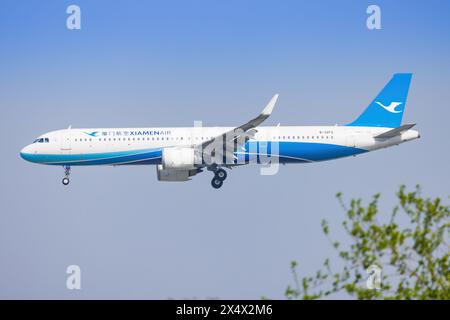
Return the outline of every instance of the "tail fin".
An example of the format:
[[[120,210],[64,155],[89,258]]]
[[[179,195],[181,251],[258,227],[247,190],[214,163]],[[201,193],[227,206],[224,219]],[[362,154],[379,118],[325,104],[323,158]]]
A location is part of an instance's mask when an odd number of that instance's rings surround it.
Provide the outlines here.
[[[393,74],[392,78],[388,83],[372,102],[369,105],[361,115],[353,122],[347,125],[350,126],[361,126],[388,127],[395,128],[400,126],[406,105],[406,100],[412,75],[411,73]]]

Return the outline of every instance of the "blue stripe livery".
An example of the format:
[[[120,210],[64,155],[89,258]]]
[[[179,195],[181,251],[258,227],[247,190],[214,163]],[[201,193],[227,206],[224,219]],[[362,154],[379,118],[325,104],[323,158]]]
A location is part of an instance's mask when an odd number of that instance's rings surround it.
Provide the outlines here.
[[[339,145],[318,143],[294,142],[278,142],[278,152],[274,151],[271,142],[250,142],[245,145],[245,151],[235,153],[239,160],[249,161],[255,159],[260,163],[260,157],[268,155],[274,156],[279,155],[279,162],[284,163],[322,161],[354,155],[367,152],[367,150]],[[129,165],[138,164],[161,164],[161,148],[155,149],[146,149],[129,151],[87,154],[61,154],[57,155],[47,154],[37,154],[21,153],[22,158],[31,162],[55,165],[120,165],[125,164]]]

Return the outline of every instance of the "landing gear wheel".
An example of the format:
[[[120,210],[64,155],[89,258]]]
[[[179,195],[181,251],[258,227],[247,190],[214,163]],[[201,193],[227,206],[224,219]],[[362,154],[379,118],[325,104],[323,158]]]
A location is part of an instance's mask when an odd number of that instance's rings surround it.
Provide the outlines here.
[[[215,178],[220,179],[218,180],[224,181],[227,177],[227,172],[223,169],[218,169],[215,173]]]
[[[64,170],[65,176],[62,180],[63,185],[67,186],[68,185],[70,181],[69,178],[71,169],[70,166],[63,166]]]
[[[215,177],[215,178],[212,179],[211,184],[213,188],[218,189],[223,185],[223,180],[221,180]]]

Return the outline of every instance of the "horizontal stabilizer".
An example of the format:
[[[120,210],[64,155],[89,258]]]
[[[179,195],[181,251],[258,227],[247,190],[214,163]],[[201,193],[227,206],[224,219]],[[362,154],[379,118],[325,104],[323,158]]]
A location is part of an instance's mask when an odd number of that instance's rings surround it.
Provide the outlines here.
[[[403,132],[408,130],[415,126],[415,124],[406,124],[399,127],[385,132],[381,134],[375,136],[375,138],[384,139],[391,138],[395,136],[399,135]]]

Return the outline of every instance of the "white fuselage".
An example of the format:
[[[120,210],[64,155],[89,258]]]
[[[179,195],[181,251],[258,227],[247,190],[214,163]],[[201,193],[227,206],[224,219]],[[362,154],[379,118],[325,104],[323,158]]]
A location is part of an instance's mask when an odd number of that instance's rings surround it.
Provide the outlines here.
[[[233,129],[229,127],[181,128],[123,128],[69,129],[53,131],[40,136],[37,140],[46,138],[48,142],[36,142],[25,147],[21,153],[22,157],[30,161],[44,164],[67,165],[86,165],[107,164],[111,165],[134,164],[160,164],[160,155],[151,152],[148,158],[140,157],[126,161],[132,155],[149,150],[160,151],[165,148],[198,145]],[[279,143],[279,154],[281,162],[295,162],[295,158],[302,159],[309,162],[333,159],[396,145],[419,137],[419,133],[414,130],[408,130],[394,137],[387,139],[376,139],[375,136],[391,129],[378,127],[324,126],[278,126],[274,127],[259,127],[258,131],[248,144],[257,143]],[[284,154],[285,146],[289,146],[288,154]],[[237,150],[236,153],[244,153],[248,150]]]

